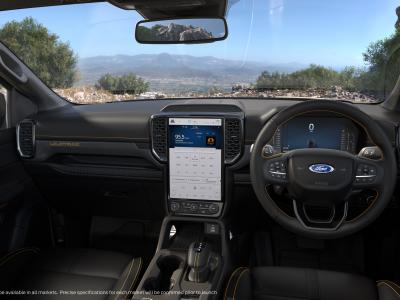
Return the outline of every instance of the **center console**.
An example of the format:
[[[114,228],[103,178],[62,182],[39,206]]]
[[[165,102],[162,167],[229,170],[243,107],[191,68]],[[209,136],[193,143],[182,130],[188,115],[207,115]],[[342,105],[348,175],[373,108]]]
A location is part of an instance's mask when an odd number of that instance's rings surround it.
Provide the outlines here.
[[[228,187],[230,178],[229,167],[241,157],[243,145],[243,113],[238,106],[178,105],[174,107],[167,107],[160,113],[152,116],[150,121],[151,133],[151,151],[163,166],[165,183],[165,201],[168,214],[163,223],[157,250],[138,287],[134,299],[221,299],[222,286],[230,269],[230,263],[228,247],[229,233],[225,228],[223,217],[231,192]]]
[[[132,299],[136,300],[193,299],[204,300],[221,299],[224,282],[231,269],[228,248],[228,238],[224,223],[218,220],[210,220],[199,218],[177,217],[168,217],[164,220],[156,253],[142,278]]]

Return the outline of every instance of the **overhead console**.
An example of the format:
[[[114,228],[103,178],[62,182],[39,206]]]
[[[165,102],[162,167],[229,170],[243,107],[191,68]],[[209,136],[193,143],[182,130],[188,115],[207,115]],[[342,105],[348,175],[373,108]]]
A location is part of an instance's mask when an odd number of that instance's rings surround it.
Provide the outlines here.
[[[190,215],[216,217],[221,214],[224,203],[224,180],[225,166],[235,163],[239,158],[242,152],[243,140],[243,114],[239,112],[222,114],[217,112],[173,112],[164,112],[151,117],[151,132],[152,152],[159,161],[167,164],[167,202],[170,213],[177,215]]]

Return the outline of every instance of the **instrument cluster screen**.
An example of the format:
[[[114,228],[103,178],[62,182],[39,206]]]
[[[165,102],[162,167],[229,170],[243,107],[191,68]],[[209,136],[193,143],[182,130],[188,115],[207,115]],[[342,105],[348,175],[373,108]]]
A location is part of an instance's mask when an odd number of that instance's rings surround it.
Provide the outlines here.
[[[171,199],[209,200],[220,201],[222,196],[222,188],[221,184],[223,132],[222,119],[200,118],[169,118],[168,136],[169,142],[169,195]]]
[[[321,148],[341,150],[353,153],[356,151],[357,131],[351,121],[344,118],[336,117],[320,117],[306,116],[292,119],[278,129],[274,137],[273,144],[276,151],[281,152],[285,152],[296,149],[313,148]]]

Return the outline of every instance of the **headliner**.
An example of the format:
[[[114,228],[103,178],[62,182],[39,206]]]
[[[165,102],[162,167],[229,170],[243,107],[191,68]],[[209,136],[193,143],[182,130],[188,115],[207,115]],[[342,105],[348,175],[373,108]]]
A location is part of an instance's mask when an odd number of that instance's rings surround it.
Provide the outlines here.
[[[226,0],[108,0],[113,4],[123,9],[135,9],[146,19],[168,18],[179,17],[224,17],[226,10]],[[15,0],[11,1],[0,1],[0,11],[38,7],[63,5],[96,2],[106,2],[99,0]]]

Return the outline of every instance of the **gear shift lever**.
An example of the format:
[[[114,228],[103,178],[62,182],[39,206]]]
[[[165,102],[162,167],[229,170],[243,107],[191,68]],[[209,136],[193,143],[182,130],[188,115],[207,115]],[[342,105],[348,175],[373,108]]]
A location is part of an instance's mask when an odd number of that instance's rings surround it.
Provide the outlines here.
[[[210,268],[209,263],[211,256],[210,246],[203,242],[194,242],[189,246],[188,255],[188,263],[190,270],[188,276],[189,281],[201,283],[207,281],[210,273]]]

